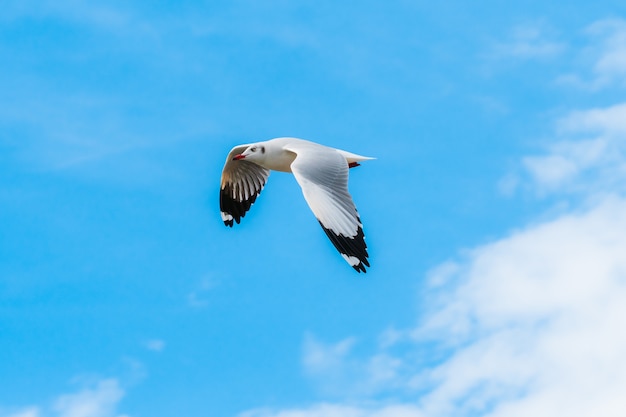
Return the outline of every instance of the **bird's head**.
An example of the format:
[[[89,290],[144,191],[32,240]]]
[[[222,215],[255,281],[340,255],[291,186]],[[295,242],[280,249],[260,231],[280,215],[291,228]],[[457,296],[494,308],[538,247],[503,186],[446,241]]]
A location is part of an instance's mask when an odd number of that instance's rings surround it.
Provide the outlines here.
[[[259,144],[252,144],[246,148],[243,152],[234,156],[233,160],[247,160],[251,162],[260,162],[264,160],[266,156],[266,150],[265,145]]]

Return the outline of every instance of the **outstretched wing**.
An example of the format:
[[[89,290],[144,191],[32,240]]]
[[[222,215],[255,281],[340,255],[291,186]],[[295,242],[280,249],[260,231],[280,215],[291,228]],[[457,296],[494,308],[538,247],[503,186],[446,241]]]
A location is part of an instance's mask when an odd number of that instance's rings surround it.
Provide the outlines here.
[[[234,156],[243,152],[249,145],[238,145],[230,151],[223,169],[221,178],[220,201],[221,216],[225,225],[232,227],[233,221],[239,224],[241,219],[253,204],[263,188],[269,176],[269,170],[246,160],[233,160]]]
[[[291,165],[292,172],[302,189],[305,199],[328,237],[346,261],[358,272],[366,272],[365,266],[369,267],[367,248],[365,243],[362,225],[352,198],[348,191],[348,164],[345,158],[334,149],[321,146],[307,146],[303,152],[298,153],[299,146],[288,147],[298,155]]]

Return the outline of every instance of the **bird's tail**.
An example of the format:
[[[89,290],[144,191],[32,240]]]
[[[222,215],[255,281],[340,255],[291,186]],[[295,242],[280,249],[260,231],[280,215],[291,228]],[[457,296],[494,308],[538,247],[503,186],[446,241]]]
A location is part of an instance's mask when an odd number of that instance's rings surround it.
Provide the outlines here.
[[[358,162],[368,160],[376,159],[377,158],[363,156],[352,153],[338,149],[337,151],[343,156],[345,157],[350,167],[351,166],[359,166]]]

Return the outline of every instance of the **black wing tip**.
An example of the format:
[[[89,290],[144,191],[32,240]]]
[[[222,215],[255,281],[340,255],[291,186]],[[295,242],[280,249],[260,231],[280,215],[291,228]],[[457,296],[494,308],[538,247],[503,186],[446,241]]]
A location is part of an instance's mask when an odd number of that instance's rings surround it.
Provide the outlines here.
[[[353,257],[359,261],[354,265],[353,266],[351,261],[350,263],[350,259],[346,256],[348,255],[342,253],[343,257],[345,258],[355,271],[359,273],[364,272],[362,273],[367,273],[366,267],[370,267],[370,263],[368,261],[367,256],[368,256],[367,252],[366,252],[364,257],[360,258]]]
[[[367,253],[364,258],[358,260],[361,261],[358,265],[353,266],[353,267],[356,271],[357,272],[361,273],[362,271],[365,275],[367,272],[368,271],[364,268],[366,267],[370,268],[370,264],[368,260],[367,259]]]
[[[230,227],[232,228],[235,222],[231,219],[232,220],[225,220],[224,223],[225,226]],[[237,220],[236,223],[239,224],[239,220]]]
[[[223,223],[229,227],[233,227],[234,223],[239,224],[241,220],[246,214],[256,200],[257,197],[260,193],[260,191],[256,194],[251,195],[249,199],[243,201],[239,201],[230,196],[232,192],[230,188],[227,187],[220,190],[220,207]]]
[[[233,228],[234,223],[240,224],[241,218],[245,216],[245,214],[241,216],[237,216],[230,213],[228,213],[222,212],[222,219],[224,223],[225,226]]]
[[[359,226],[356,235],[351,237],[348,237],[341,234],[337,234],[324,226],[320,221],[319,223],[335,247],[355,271],[366,273],[366,267],[370,267],[370,264],[368,260],[368,254],[362,227]]]
[[[362,273],[367,273],[366,267],[370,267],[370,265],[366,258],[362,259],[359,259],[359,263],[355,265],[351,265],[354,270],[359,273],[364,272]]]

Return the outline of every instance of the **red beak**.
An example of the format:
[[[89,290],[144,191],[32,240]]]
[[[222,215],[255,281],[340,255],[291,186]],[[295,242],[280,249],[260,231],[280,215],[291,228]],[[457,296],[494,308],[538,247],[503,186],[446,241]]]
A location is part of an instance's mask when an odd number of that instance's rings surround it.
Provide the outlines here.
[[[243,159],[246,157],[242,154],[238,154],[234,156],[233,160],[238,160]]]

